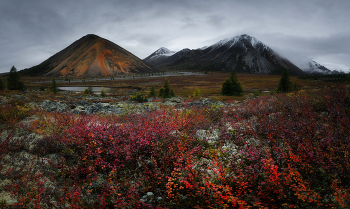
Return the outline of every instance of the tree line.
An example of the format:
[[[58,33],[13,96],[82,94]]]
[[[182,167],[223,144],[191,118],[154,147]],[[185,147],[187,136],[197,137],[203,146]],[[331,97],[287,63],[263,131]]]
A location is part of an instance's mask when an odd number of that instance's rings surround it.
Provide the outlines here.
[[[242,86],[238,80],[236,74],[234,70],[231,71],[230,77],[225,80],[222,84],[222,86],[220,94],[226,96],[242,96],[243,92],[243,90]],[[289,76],[288,71],[283,71],[283,72],[276,90],[276,93],[286,93],[299,90],[298,89],[298,87],[296,83],[292,83]]]

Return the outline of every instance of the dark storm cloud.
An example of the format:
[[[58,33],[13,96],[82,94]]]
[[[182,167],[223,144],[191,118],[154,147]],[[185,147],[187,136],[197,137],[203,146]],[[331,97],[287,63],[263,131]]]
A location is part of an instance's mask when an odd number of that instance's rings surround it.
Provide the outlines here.
[[[299,66],[313,59],[323,64],[336,65],[350,68],[349,54],[350,18],[348,10],[350,6],[350,1],[346,0],[296,0],[292,1],[284,0],[179,0],[175,1],[165,0],[74,0],[35,0],[31,1],[19,0],[0,0],[0,43],[1,47],[0,58],[0,72],[7,72],[13,64],[19,69],[30,67],[38,64],[88,33],[93,33],[110,40],[128,50],[140,58],[144,58],[160,47],[165,47],[175,51],[185,48],[198,48],[215,43],[221,39],[238,35],[245,33],[254,36]]]

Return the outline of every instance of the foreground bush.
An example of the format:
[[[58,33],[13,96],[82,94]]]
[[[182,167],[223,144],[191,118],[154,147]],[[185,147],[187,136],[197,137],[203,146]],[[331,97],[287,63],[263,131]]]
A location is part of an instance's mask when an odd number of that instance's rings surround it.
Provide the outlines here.
[[[12,171],[4,161],[11,152],[23,153],[21,142],[13,144],[13,136],[9,135],[6,140],[2,141],[0,160],[1,177],[11,183],[1,189],[12,193],[17,202],[13,203],[13,207],[23,207],[114,208],[261,208],[350,208],[350,165],[349,158],[350,140],[349,121],[350,91],[346,86],[314,92],[302,92],[261,97],[246,101],[238,106],[215,106],[186,108],[181,110],[163,107],[159,110],[140,114],[133,113],[117,116],[79,116],[62,113],[37,113],[39,119],[30,125],[29,130],[46,137],[38,141],[31,153],[37,156]]]

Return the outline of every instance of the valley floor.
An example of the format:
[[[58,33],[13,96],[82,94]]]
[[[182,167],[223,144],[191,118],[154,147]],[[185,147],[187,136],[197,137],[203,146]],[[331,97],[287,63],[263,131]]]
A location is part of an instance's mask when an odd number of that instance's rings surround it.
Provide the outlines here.
[[[317,90],[305,90],[288,94],[249,96],[242,98],[229,97],[222,101],[212,98],[177,97],[170,99],[149,98],[149,102],[141,103],[129,102],[130,97],[125,95],[101,97],[97,95],[86,95],[62,92],[57,95],[39,92],[18,93],[9,91],[0,92],[0,131],[0,207],[6,208],[197,208],[350,208],[350,163],[349,159],[350,141],[350,86],[339,86]]]

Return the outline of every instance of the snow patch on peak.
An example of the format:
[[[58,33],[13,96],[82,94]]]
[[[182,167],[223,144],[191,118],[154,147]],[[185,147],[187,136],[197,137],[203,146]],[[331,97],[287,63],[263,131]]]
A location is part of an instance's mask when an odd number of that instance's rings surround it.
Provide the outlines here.
[[[261,43],[262,45],[262,43],[255,38],[256,37],[251,37],[251,41],[250,41],[253,47],[257,46],[256,45]]]
[[[228,38],[223,39],[211,46],[212,50],[214,50],[222,46],[226,46],[229,48],[236,44],[238,42],[244,40],[246,40],[250,42],[255,49],[258,44],[261,44],[265,47],[263,48],[268,48],[262,42],[258,40],[254,37],[250,36],[246,34],[242,34],[234,37]],[[244,47],[246,47],[245,45]]]
[[[156,55],[161,55],[170,56],[176,53],[172,51],[171,51],[168,49],[164,47],[162,47],[160,48],[153,53]]]
[[[208,46],[203,46],[205,47],[197,48],[197,50],[204,50],[208,48]]]
[[[226,38],[222,40],[221,40],[213,45],[212,44],[213,48],[217,48],[227,44],[230,43],[231,46],[236,43],[239,39],[239,37],[238,36],[234,36],[236,37]]]

